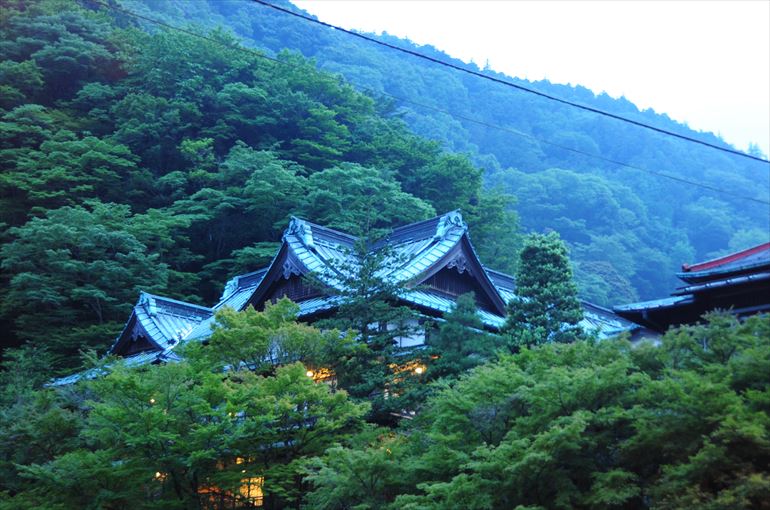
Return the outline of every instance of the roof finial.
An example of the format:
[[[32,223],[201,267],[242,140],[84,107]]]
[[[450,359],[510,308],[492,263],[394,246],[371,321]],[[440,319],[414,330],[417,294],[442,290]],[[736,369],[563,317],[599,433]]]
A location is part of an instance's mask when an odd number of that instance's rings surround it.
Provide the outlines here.
[[[139,302],[140,305],[144,306],[145,309],[150,316],[156,315],[157,311],[157,306],[155,300],[153,296],[143,291],[141,291]]]
[[[292,216],[289,225],[283,235],[283,240],[285,241],[287,236],[292,235],[297,236],[305,246],[310,249],[314,248],[314,242],[310,225],[302,219]]]
[[[434,239],[438,240],[444,238],[451,229],[457,227],[466,230],[467,226],[464,222],[460,210],[457,209],[447,213],[441,217],[437,226],[436,232]]]

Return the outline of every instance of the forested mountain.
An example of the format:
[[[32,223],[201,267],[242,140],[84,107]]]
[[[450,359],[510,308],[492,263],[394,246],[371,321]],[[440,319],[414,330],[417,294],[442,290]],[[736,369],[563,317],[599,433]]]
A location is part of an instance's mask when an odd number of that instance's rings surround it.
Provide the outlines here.
[[[0,159],[3,169],[0,185],[0,221],[2,225],[2,310],[6,345],[24,341],[48,346],[65,365],[77,359],[78,348],[105,348],[119,332],[140,289],[192,301],[214,302],[228,277],[256,269],[270,261],[291,214],[354,233],[363,225],[375,232],[433,216],[436,212],[462,208],[487,263],[510,270],[517,240],[518,223],[509,206],[510,197],[482,190],[482,172],[465,157],[444,151],[439,145],[412,134],[389,106],[360,93],[337,76],[321,70],[301,56],[281,52],[273,61],[247,51],[227,32],[215,29],[204,39],[177,31],[145,31],[122,13],[86,2],[52,1],[5,3],[0,13]]]
[[[671,330],[656,344],[582,340],[583,332],[570,329],[580,319],[565,249],[554,232],[520,237],[519,218],[528,230],[556,229],[571,242],[584,295],[605,303],[668,291],[666,278],[678,263],[758,241],[767,233],[767,208],[582,159],[450,116],[407,106],[381,92],[413,99],[549,139],[752,196],[765,196],[766,168],[739,164],[735,159],[548,104],[354,42],[240,0],[4,0],[0,7],[0,347],[25,345],[0,352],[0,510],[57,509],[381,508],[386,509],[629,508],[767,508],[770,423],[770,318],[757,316],[741,322],[725,313],[706,316],[707,324]],[[348,274],[335,315],[314,326],[297,322],[298,306],[284,298],[263,311],[219,309],[209,342],[178,342],[179,362],[129,366],[101,355],[122,328],[141,290],[203,304],[214,303],[228,277],[264,266],[272,259],[291,214],[357,234],[380,236],[391,228],[460,208],[482,260],[492,268],[516,272],[520,284],[501,336],[485,333],[470,293],[428,333],[424,350],[396,349],[395,337],[407,338],[415,317],[398,305],[398,286],[376,278],[388,250],[379,250]],[[685,129],[649,112],[583,90],[538,83],[536,87],[675,129]],[[74,385],[45,385],[53,376],[73,369],[82,357],[89,368]],[[124,7],[178,27],[164,27],[129,14]]]
[[[485,184],[515,195],[521,223],[528,230],[556,229],[571,246],[577,277],[584,297],[606,305],[667,295],[675,284],[672,274],[683,264],[769,240],[768,206],[662,177],[653,173],[691,180],[741,196],[768,200],[768,166],[589,113],[414,58],[302,20],[246,0],[121,0],[121,6],[176,25],[227,26],[245,43],[274,54],[288,48],[313,59],[319,68],[343,75],[354,86],[394,105],[394,114],[403,119],[415,133],[440,142],[446,149],[465,153],[484,170]],[[595,94],[586,88],[520,80],[461,62],[430,46],[419,47],[408,41],[383,34],[380,40],[553,95],[716,144],[729,146],[714,134],[696,132],[652,110],[641,111],[627,99]],[[609,161],[615,161],[648,170],[654,174],[623,167]],[[275,0],[275,4],[301,12],[287,2]],[[588,157],[568,149],[600,156],[605,160]]]
[[[567,147],[722,188],[738,195],[767,198],[767,167],[562,106],[366,43],[245,0],[123,0],[106,4],[89,0],[16,0],[0,7],[0,224],[3,239],[1,307],[5,344],[40,341],[71,362],[79,347],[105,347],[122,326],[139,289],[211,304],[230,275],[255,269],[269,261],[291,214],[352,232],[364,224],[377,232],[461,207],[481,257],[490,267],[512,272],[518,243],[518,216],[526,230],[557,230],[570,244],[579,286],[585,298],[607,305],[668,294],[677,265],[768,239],[767,206],[621,167],[466,120],[475,119]],[[539,90],[678,131],[693,134],[665,117],[581,88],[518,81]],[[428,46],[418,51],[465,66]],[[132,15],[127,10],[186,30],[174,30]],[[391,43],[415,49],[410,42],[382,36]],[[719,138],[697,134],[719,144]]]

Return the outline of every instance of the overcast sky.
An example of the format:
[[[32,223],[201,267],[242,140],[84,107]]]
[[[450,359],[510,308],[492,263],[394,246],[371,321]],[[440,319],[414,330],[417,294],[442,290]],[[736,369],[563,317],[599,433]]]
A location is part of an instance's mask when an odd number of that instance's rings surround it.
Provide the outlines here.
[[[620,1],[428,0],[295,0],[295,4],[327,22],[347,28],[376,33],[384,31],[420,44],[430,44],[457,58],[483,66],[487,61],[492,69],[528,80],[547,79],[554,83],[580,84],[598,93],[603,91],[614,97],[625,96],[641,109],[652,108],[697,130],[715,132],[742,151],[752,142],[758,144],[766,156],[770,151],[770,0],[728,1]]]

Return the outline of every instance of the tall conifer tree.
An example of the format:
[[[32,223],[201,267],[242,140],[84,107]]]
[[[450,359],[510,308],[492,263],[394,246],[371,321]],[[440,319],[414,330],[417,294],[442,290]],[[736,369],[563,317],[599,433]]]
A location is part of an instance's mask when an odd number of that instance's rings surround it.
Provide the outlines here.
[[[516,275],[516,296],[508,303],[508,318],[504,329],[511,337],[511,346],[533,345],[555,342],[572,342],[582,337],[583,333],[578,324],[583,317],[580,303],[577,296],[577,287],[573,281],[567,248],[556,232],[545,234],[533,234],[528,236],[521,252]]]

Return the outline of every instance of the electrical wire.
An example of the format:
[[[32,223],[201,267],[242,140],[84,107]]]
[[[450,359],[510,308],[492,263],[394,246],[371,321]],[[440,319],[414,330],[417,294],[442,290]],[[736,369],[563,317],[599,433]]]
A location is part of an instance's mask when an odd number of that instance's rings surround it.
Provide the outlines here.
[[[738,194],[720,188],[641,167],[621,162],[545,140],[514,129],[496,125],[480,120],[454,113],[447,110],[411,100],[381,91],[373,91],[369,89],[370,95],[379,95],[386,96],[399,101],[446,114],[454,118],[462,120],[523,137],[533,142],[542,143],[588,157],[671,180],[744,200],[770,206],[770,201]],[[242,52],[283,65],[296,68],[295,64],[271,57],[259,51],[241,46],[230,46],[217,39],[152,18],[137,13],[116,5],[106,3],[101,0],[89,0],[90,2],[144,21],[189,35],[227,48],[231,50]]]
[[[457,119],[461,119],[475,124],[502,131],[526,138],[533,142],[542,143],[588,157],[623,167],[636,170],[675,181],[681,183],[691,185],[744,200],[755,202],[764,205],[770,205],[770,201],[766,201],[761,199],[738,194],[719,188],[710,185],[692,181],[669,174],[652,170],[621,162],[608,158],[576,149],[546,140],[528,134],[512,128],[508,128],[492,124],[448,111],[440,108],[391,95],[383,92],[379,92],[380,94],[425,108],[449,115]]]
[[[407,54],[449,68],[500,84],[553,101],[631,124],[669,136],[706,146],[713,149],[765,163],[770,163],[765,159],[683,135],[595,108],[547,94],[524,86],[475,71],[411,50],[388,43],[355,31],[349,30],[281,7],[262,0],[250,0],[253,2],[312,23],[324,26],[387,48]]]

